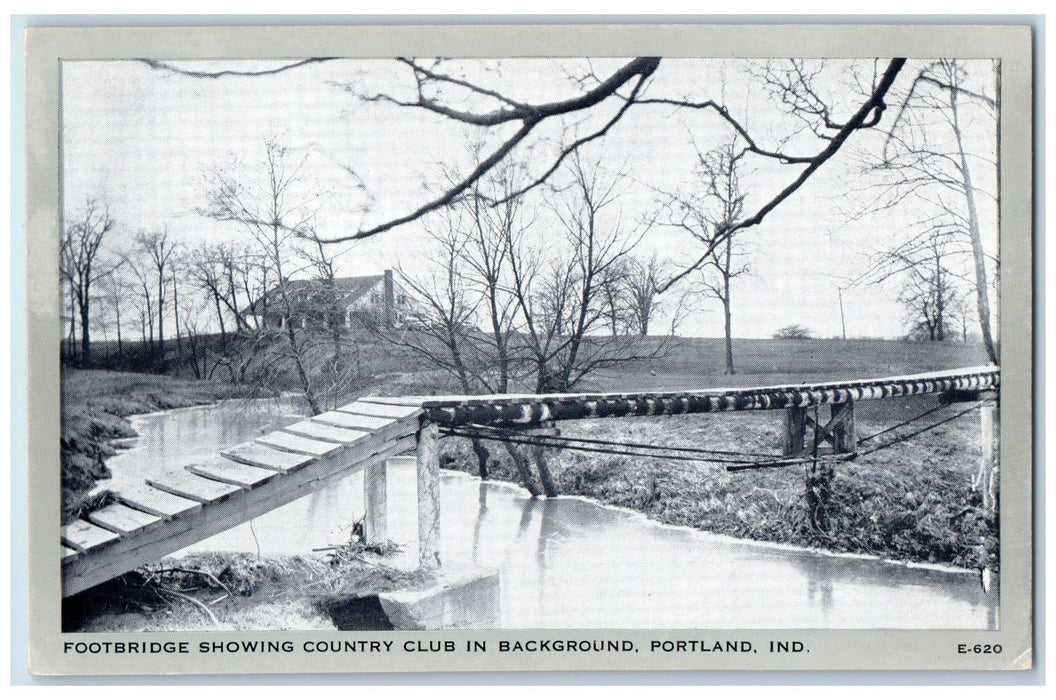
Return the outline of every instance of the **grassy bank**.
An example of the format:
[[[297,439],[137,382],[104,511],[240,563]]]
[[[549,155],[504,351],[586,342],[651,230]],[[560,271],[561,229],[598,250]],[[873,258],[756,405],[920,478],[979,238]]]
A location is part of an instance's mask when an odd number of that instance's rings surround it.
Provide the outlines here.
[[[212,403],[218,400],[246,395],[246,388],[210,382],[181,379],[160,375],[66,368],[62,373],[62,398],[62,515],[64,524],[83,508],[85,495],[101,480],[111,476],[104,460],[114,453],[111,440],[136,436],[132,426],[125,418],[132,415]]]

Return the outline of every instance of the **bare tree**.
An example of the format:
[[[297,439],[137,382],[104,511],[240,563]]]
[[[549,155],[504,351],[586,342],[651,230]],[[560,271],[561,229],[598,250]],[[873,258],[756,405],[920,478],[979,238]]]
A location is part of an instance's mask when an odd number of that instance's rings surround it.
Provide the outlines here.
[[[102,291],[100,298],[108,317],[112,317],[116,335],[116,352],[119,357],[123,355],[123,330],[122,326],[125,316],[123,312],[126,308],[128,297],[135,290],[127,273],[126,261],[121,259],[99,283]]]
[[[169,294],[169,284],[173,274],[173,267],[176,245],[169,239],[167,229],[152,232],[140,231],[136,237],[136,246],[141,260],[140,269],[144,284],[148,274],[154,282],[156,293],[153,304],[157,319],[157,346],[152,345],[154,354],[164,359],[164,320],[171,301]]]
[[[741,242],[730,231],[731,226],[743,215],[746,194],[742,189],[739,168],[746,151],[738,148],[735,138],[706,153],[698,153],[699,162],[697,167],[698,187],[688,194],[679,194],[671,197],[668,224],[688,233],[706,251],[697,282],[704,293],[718,300],[723,308],[726,373],[732,375],[735,371],[732,337],[732,281],[750,270],[744,261]]]
[[[966,258],[965,251],[960,249],[957,233],[947,228],[937,227],[912,238],[896,248],[883,254],[875,276],[880,280],[897,279],[901,286],[898,299],[906,309],[910,335],[921,337],[930,341],[945,341],[957,318],[966,320],[962,285],[971,286],[966,279],[955,271],[956,260]]]
[[[511,198],[498,207],[490,207],[479,197],[468,194],[443,211],[425,228],[433,240],[433,253],[422,258],[434,261],[433,269],[410,273],[401,269],[399,274],[417,302],[412,308],[411,332],[390,332],[390,338],[452,375],[465,393],[506,393],[521,370],[517,353],[515,324],[517,312],[516,298],[509,291],[509,247],[518,245],[531,223],[523,214],[521,198]],[[517,175],[516,168],[508,166],[489,175],[499,187],[514,188]],[[471,440],[482,478],[487,478],[489,452],[481,440]],[[522,470],[522,479],[534,495],[537,488],[530,473]]]
[[[231,309],[232,303],[226,283],[225,270],[222,260],[226,253],[226,247],[222,244],[214,244],[203,242],[187,256],[187,269],[190,279],[211,302],[220,331],[220,340],[222,345],[227,343],[227,329],[225,321],[225,307]]]
[[[292,275],[297,269],[292,260],[294,250],[300,239],[314,237],[311,223],[315,213],[311,196],[297,191],[304,184],[301,172],[304,162],[291,164],[288,150],[272,139],[265,143],[263,160],[256,184],[245,184],[244,180],[254,180],[254,173],[234,173],[223,169],[212,172],[209,183],[208,204],[200,213],[218,221],[235,223],[254,240],[263,265],[270,271],[274,286],[265,295],[269,304],[278,305],[279,329],[286,342],[286,350],[280,355],[291,362],[303,395],[313,416],[324,410],[308,361],[309,347],[295,310],[295,300],[291,287]],[[251,294],[246,276],[247,295]]]
[[[68,219],[64,229],[61,260],[62,277],[68,285],[80,320],[81,336],[81,361],[86,364],[90,362],[91,300],[95,283],[107,275],[117,263],[104,263],[99,257],[104,238],[115,227],[115,221],[111,218],[108,204],[89,197],[77,219]]]
[[[910,87],[901,95],[902,108],[890,128],[885,131],[885,142],[878,162],[874,157],[869,170],[881,178],[874,209],[888,208],[908,200],[935,213],[921,222],[929,230],[936,226],[958,233],[968,245],[975,298],[975,312],[988,356],[993,363],[999,362],[999,349],[994,339],[990,299],[991,278],[997,275],[998,261],[985,252],[980,211],[981,201],[996,206],[996,193],[988,187],[997,185],[996,138],[999,106],[996,98],[989,95],[991,84],[998,95],[999,67],[995,62],[976,62],[971,65],[978,75],[970,75],[966,62],[945,59],[927,63],[917,73]],[[968,148],[969,135],[977,143],[990,141],[990,153]]]
[[[624,177],[607,173],[599,166],[585,164],[577,152],[566,169],[572,183],[553,209],[563,229],[563,247],[548,240],[545,255],[529,250],[523,242],[507,247],[513,293],[519,310],[520,333],[535,378],[534,389],[537,393],[569,391],[592,372],[654,355],[658,350],[634,338],[606,338],[594,333],[605,324],[605,301],[604,284],[614,269],[626,263],[645,231],[644,227],[637,231],[624,231],[618,216],[606,216],[618,200]]]
[[[647,259],[631,258],[625,284],[628,300],[628,314],[631,327],[631,331],[643,337],[648,336],[651,322],[655,319],[661,309],[660,286],[669,275],[667,265],[654,254]]]
[[[150,272],[149,264],[144,258],[141,250],[134,249],[125,258],[125,269],[129,271],[135,293],[131,300],[139,318],[141,343],[147,347],[150,354],[154,355],[155,351],[154,334],[155,329],[157,302],[155,296],[156,286]]]

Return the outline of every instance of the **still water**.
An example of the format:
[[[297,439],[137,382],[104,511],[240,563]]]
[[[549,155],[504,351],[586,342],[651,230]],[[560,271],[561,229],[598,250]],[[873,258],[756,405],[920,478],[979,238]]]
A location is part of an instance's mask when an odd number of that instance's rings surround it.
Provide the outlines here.
[[[931,628],[982,629],[996,627],[996,604],[984,595],[974,573],[920,568],[756,544],[655,523],[637,514],[572,497],[533,501],[519,488],[444,470],[441,485],[441,559],[473,563],[501,571],[503,628]],[[218,450],[298,419],[294,405],[277,402],[231,401],[217,405],[140,416],[131,420],[140,436],[131,448],[108,460],[117,483],[214,455]],[[347,541],[351,527],[363,514],[363,476],[358,475],[188,548],[183,551],[250,551],[265,555],[298,554]],[[412,566],[416,551],[415,460],[400,457],[389,462],[389,537],[405,547],[400,563]]]

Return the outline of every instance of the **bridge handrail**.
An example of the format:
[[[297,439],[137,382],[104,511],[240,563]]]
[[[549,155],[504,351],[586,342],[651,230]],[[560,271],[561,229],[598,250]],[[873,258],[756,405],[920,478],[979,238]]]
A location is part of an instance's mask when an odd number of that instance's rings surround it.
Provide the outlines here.
[[[659,391],[536,394],[466,395],[400,397],[369,397],[370,401],[423,408],[430,420],[444,425],[479,424],[501,424],[532,425],[552,421],[607,417],[663,415],[748,410],[770,410],[925,394],[964,392],[996,391],[1000,384],[1000,367],[989,365],[889,377],[776,385],[772,386]]]

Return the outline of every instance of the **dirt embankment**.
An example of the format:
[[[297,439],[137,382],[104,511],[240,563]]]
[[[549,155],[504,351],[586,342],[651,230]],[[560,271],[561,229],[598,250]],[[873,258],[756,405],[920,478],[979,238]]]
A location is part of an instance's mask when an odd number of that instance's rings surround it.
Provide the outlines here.
[[[246,396],[246,389],[230,385],[202,381],[186,380],[160,375],[94,370],[64,369],[62,381],[62,517],[64,523],[76,516],[85,504],[85,498],[98,481],[111,476],[104,460],[115,452],[110,441],[137,436],[126,416],[162,410],[209,404],[222,399]]]

